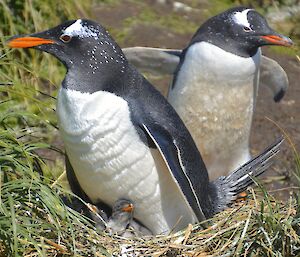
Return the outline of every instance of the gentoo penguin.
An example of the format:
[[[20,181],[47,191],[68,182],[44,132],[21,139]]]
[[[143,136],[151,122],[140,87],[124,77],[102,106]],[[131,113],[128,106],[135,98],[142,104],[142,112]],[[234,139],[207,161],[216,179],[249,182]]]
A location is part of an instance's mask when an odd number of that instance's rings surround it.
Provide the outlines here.
[[[124,199],[120,199],[115,202],[115,203],[112,209],[112,214],[109,218],[107,224],[107,230],[108,230],[110,234],[117,234],[124,237],[130,238],[130,237],[146,235],[152,235],[151,231],[150,231],[141,224],[140,224],[136,221],[133,219],[134,207],[133,203],[131,201]]]
[[[145,227],[137,221],[133,219],[134,207],[133,203],[129,200],[123,199],[118,199],[112,207],[112,211],[110,216],[108,217],[107,213],[100,208],[99,209],[96,205],[88,204],[88,208],[90,212],[91,217],[95,223],[96,228],[97,228],[101,231],[106,229],[110,234],[116,234],[125,237],[129,238],[130,237],[148,235],[152,235],[152,232]]]
[[[128,200],[124,199],[118,199],[114,204],[112,208],[112,213],[110,217],[108,219],[106,224],[106,228],[110,234],[115,234],[122,235],[129,226],[133,219],[133,216],[134,206],[132,202]]]
[[[115,202],[115,203],[112,209],[112,214],[109,218],[107,224],[107,230],[112,234],[117,234],[121,236],[129,238],[130,237],[148,235],[152,235],[151,231],[149,230],[141,224],[133,219],[134,207],[133,203],[131,201],[124,199],[120,199]]]
[[[58,94],[56,109],[60,131],[72,169],[68,169],[68,178],[75,193],[83,198],[87,198],[93,203],[100,201],[111,207],[119,199],[129,199],[135,206],[134,217],[155,234],[165,233],[182,229],[189,224],[204,220],[227,207],[235,200],[237,195],[253,182],[251,177],[256,177],[268,168],[279,149],[282,139],[278,140],[261,154],[236,170],[228,176],[209,182],[208,174],[199,152],[190,134],[176,112],[163,96],[128,62],[119,46],[102,26],[91,20],[78,19],[69,21],[43,32],[11,38],[8,44],[14,48],[33,48],[50,53],[60,60],[68,69]]]
[[[129,226],[133,219],[133,216],[134,206],[132,202],[128,200],[124,199],[120,199],[118,200],[117,200],[112,209],[112,214],[108,221],[107,226],[108,231],[112,234],[117,234],[122,235]]]
[[[129,62],[133,64],[141,72],[145,72],[149,74],[158,75],[171,75],[173,76],[180,61],[180,57],[182,54],[182,50],[178,49],[169,49],[135,46],[137,47],[133,47],[123,48],[122,50]],[[278,103],[284,96],[288,88],[289,84],[288,78],[286,73],[284,69],[274,60],[266,56],[262,55],[259,70],[259,86],[267,87],[273,94],[273,100]]]
[[[254,10],[243,7],[235,7],[207,20],[198,30],[180,57],[180,62],[177,68],[172,85],[169,91],[168,100],[175,109],[192,135],[195,142],[201,153],[211,179],[215,179],[220,176],[225,175],[250,159],[249,142],[252,118],[255,107],[258,88],[259,70],[261,55],[260,47],[266,45],[275,45],[288,46],[292,45],[292,40],[276,32],[269,27],[265,18]]]

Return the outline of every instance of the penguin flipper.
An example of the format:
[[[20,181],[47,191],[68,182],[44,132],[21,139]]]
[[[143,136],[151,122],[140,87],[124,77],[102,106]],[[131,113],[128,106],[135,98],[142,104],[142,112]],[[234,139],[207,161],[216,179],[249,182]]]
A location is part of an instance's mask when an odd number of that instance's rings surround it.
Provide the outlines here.
[[[72,192],[81,199],[86,202],[90,202],[88,197],[81,188],[77,179],[74,171],[67,154],[65,156],[65,165],[68,182]],[[89,210],[85,204],[82,201],[75,197],[62,197],[63,202],[69,207],[78,212],[83,214],[88,217],[92,218]]]
[[[268,87],[273,93],[273,98],[275,102],[278,102],[283,98],[286,91],[288,87],[289,83],[287,75],[283,68],[274,60],[265,56],[262,56],[260,70],[260,81],[259,83],[264,86],[264,85]]]
[[[142,129],[150,138],[156,146],[161,154],[161,155],[167,166],[171,176],[178,187],[187,203],[195,214],[200,221],[207,219],[203,213],[200,203],[188,174],[186,173],[185,168],[181,159],[179,147],[176,144],[176,142],[173,138],[163,127],[155,125],[149,126],[142,124]]]
[[[84,192],[81,187],[76,176],[73,168],[71,164],[67,154],[65,156],[65,163],[67,178],[71,191],[83,200],[87,202],[91,202],[90,201],[88,197]]]
[[[165,49],[145,47],[131,47],[129,48],[123,48],[122,50],[126,56],[129,62],[135,66],[140,72],[148,72],[154,74],[163,75],[168,74],[173,75],[179,63],[182,51],[177,49]]]
[[[128,48],[124,48],[122,49],[127,58],[139,71],[144,72],[148,72],[153,74],[165,75],[167,74],[173,76],[180,61],[180,57],[182,53],[182,50],[176,49],[168,49],[145,47],[132,47]],[[287,75],[283,68],[274,60],[262,55],[260,70],[260,79],[259,83],[264,86],[267,86],[273,93],[273,98],[275,102],[279,102],[283,97],[288,87],[289,83]]]

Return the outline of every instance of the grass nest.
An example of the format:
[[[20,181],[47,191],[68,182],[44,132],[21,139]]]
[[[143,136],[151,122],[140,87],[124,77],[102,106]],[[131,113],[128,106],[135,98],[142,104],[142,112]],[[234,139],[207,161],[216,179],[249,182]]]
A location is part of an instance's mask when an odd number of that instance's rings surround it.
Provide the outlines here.
[[[201,224],[191,225],[184,230],[169,235],[126,239],[118,236],[111,236],[94,228],[93,222],[65,205],[60,197],[73,195],[58,183],[50,166],[46,165],[37,153],[39,149],[49,149],[49,145],[39,143],[52,141],[47,137],[52,136],[56,120],[53,110],[54,100],[52,96],[65,71],[53,58],[30,51],[18,52],[18,59],[9,49],[3,48],[0,60],[0,94],[1,98],[0,107],[0,257],[17,256],[148,256],[300,256],[299,199],[295,196],[285,203],[276,201],[261,188],[255,193],[252,189],[247,200],[236,204],[211,219],[207,228],[202,229]],[[86,17],[94,1],[88,0],[75,5],[73,1],[67,1],[63,6],[59,0],[43,1],[0,1],[1,22],[0,27],[0,43],[4,45],[9,36],[30,31],[38,31],[58,24],[63,20],[79,17],[78,13]],[[12,84],[14,87],[2,87],[2,84]],[[299,157],[296,166],[300,167]]]
[[[285,203],[277,202],[262,187],[255,193],[252,189],[247,200],[239,202],[230,208],[209,220],[207,229],[201,229],[201,224],[191,225],[184,230],[167,235],[136,238],[124,238],[117,236],[111,236],[104,232],[97,231],[90,220],[66,206],[60,196],[68,196],[73,197],[71,193],[59,185],[49,177],[45,177],[40,165],[42,161],[35,151],[47,145],[40,145],[30,137],[31,132],[24,129],[17,132],[7,129],[0,129],[0,165],[1,169],[0,200],[0,256],[157,256],[296,256],[300,254],[299,199],[295,196]]]

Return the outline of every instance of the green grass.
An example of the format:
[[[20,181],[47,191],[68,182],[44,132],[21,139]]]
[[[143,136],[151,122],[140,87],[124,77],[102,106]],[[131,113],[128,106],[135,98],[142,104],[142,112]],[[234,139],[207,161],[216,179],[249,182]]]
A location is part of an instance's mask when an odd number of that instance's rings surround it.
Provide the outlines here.
[[[73,256],[94,256],[96,252],[101,253],[105,256],[110,256],[97,241],[98,235],[89,221],[78,213],[67,207],[61,200],[61,195],[73,197],[71,193],[60,185],[56,180],[57,176],[50,167],[46,165],[37,152],[43,149],[50,151],[48,144],[42,143],[41,137],[36,136],[40,133],[38,127],[27,126],[23,129],[17,128],[16,129],[10,128],[11,124],[9,118],[12,114],[8,112],[1,112],[0,115],[0,256],[33,256],[35,253],[38,256],[62,256],[66,254]],[[37,116],[16,111],[13,115],[22,117],[27,125],[30,122],[40,122]],[[88,248],[84,247],[88,244]]]
[[[34,170],[29,172],[32,154],[22,148],[16,147],[26,153],[23,157],[24,161],[21,167],[13,162],[6,165],[20,168],[23,173],[26,166],[26,176],[17,179],[13,178],[19,173],[9,174],[5,172],[1,178],[0,231],[0,256],[44,256],[119,256],[123,245],[129,246],[130,253],[134,253],[138,256],[185,256],[193,256],[197,254],[216,256],[224,255],[231,256],[298,256],[300,252],[300,215],[299,200],[291,198],[286,204],[278,203],[262,189],[262,194],[252,194],[247,202],[237,204],[232,208],[217,215],[210,221],[211,226],[202,231],[199,225],[190,226],[186,229],[172,235],[142,238],[126,239],[104,233],[99,233],[93,229],[89,221],[67,207],[62,202],[59,195],[66,194],[65,190],[57,186],[51,187],[52,183],[47,179],[46,180]],[[27,159],[28,154],[31,158]]]
[[[159,13],[156,9],[146,4],[141,2],[137,2],[136,5],[140,7],[141,11],[136,16],[128,17],[122,21],[122,26],[117,28],[110,28],[111,34],[114,36],[118,43],[122,44],[125,40],[129,40],[130,35],[130,31],[136,26],[140,25],[147,26],[155,26],[153,27],[168,29],[171,33],[184,34],[192,34],[196,31],[199,26],[200,25],[190,20],[188,16],[183,16],[179,15],[175,11],[171,11],[167,13],[163,14]]]
[[[277,202],[261,188],[258,194],[252,193],[248,201],[224,212],[213,218],[208,229],[199,231],[199,224],[172,235],[147,238],[123,239],[95,231],[91,222],[63,204],[61,196],[72,196],[65,185],[61,186],[60,176],[64,168],[60,159],[54,161],[51,165],[40,157],[41,150],[51,154],[51,142],[57,134],[54,97],[65,72],[65,68],[53,57],[31,50],[11,50],[5,47],[5,42],[11,35],[40,31],[56,25],[67,19],[82,17],[92,18],[90,13],[91,7],[95,2],[117,6],[118,0],[91,1],[64,1],[64,5],[58,0],[35,1],[25,0],[0,1],[0,38],[2,46],[0,56],[0,256],[111,256],[120,254],[121,245],[131,245],[137,251],[149,256],[195,256],[218,255],[235,256],[296,256],[300,254],[300,201],[298,197],[291,198],[286,204]],[[149,7],[136,16],[126,19],[121,28],[113,31],[118,42],[128,36],[129,28],[137,24],[150,24],[160,27],[165,27],[178,34],[193,33],[199,25],[182,16],[178,17],[174,12],[161,16]],[[231,1],[215,1],[217,8],[207,10],[207,15],[214,14],[227,8]],[[295,153],[297,175],[300,185],[300,163],[297,151]],[[191,1],[191,5],[197,7],[196,1]]]
[[[96,243],[95,237],[97,236],[90,223],[90,222],[74,211],[64,205],[59,195],[62,194],[67,195],[68,193],[62,188],[56,185],[52,186],[53,182],[50,178],[45,178],[39,169],[38,162],[42,162],[34,152],[37,148],[46,147],[38,143],[26,140],[25,143],[15,138],[18,137],[28,137],[28,131],[17,135],[6,130],[0,132],[0,146],[1,154],[0,158],[1,176],[0,213],[0,243],[2,246],[2,252],[0,256],[31,256],[35,253],[39,256],[54,256],[57,254],[68,254],[72,256],[93,256],[96,251],[105,253],[102,247]],[[82,247],[81,244],[88,244],[88,249]]]
[[[1,87],[0,92],[3,92],[1,99],[9,100],[11,101],[2,108],[8,109],[10,105],[13,109],[26,110],[37,115],[48,122],[55,124],[56,120],[53,111],[56,102],[50,96],[54,96],[57,89],[64,76],[65,70],[63,66],[54,58],[49,55],[30,50],[13,50],[5,47],[5,43],[8,38],[13,35],[39,31],[47,29],[60,23],[68,19],[74,19],[80,16],[85,17],[89,16],[90,7],[92,4],[92,0],[88,0],[80,2],[67,0],[62,5],[60,1],[54,0],[42,1],[19,0],[15,1],[0,1],[0,35],[2,47],[0,57],[0,82],[9,82],[13,83],[13,87]],[[40,92],[44,92],[43,96]]]

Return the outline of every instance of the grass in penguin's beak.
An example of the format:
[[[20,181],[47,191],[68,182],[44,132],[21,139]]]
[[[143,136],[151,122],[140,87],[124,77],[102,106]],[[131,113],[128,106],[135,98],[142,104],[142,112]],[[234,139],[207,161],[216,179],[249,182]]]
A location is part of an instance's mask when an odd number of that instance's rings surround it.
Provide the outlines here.
[[[35,37],[26,36],[24,37],[13,38],[8,41],[8,46],[12,48],[28,48],[41,45],[44,44],[53,44],[54,42],[53,40],[41,38]]]

